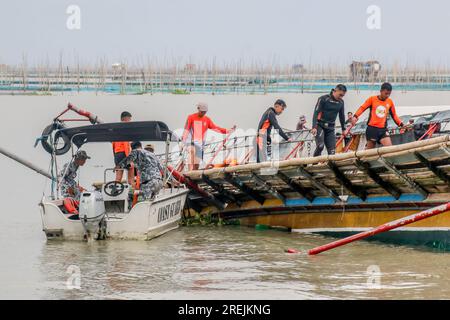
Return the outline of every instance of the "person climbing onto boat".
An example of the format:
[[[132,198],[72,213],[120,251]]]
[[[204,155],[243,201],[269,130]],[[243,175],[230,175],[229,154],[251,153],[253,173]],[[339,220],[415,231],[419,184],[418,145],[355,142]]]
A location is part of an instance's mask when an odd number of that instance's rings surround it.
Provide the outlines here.
[[[163,187],[162,174],[163,168],[160,162],[154,153],[142,148],[141,142],[137,141],[131,144],[131,151],[129,155],[119,163],[119,167],[124,168],[131,163],[134,163],[140,177],[140,193],[143,200],[153,199]]]
[[[380,94],[377,96],[372,96],[367,99],[354,114],[352,121],[353,125],[356,124],[360,116],[368,109],[370,110],[366,132],[366,149],[370,149],[375,148],[377,143],[381,144],[383,146],[388,146],[393,145],[387,129],[387,121],[389,114],[396,124],[401,128],[404,126],[403,121],[397,115],[393,101],[389,98],[392,92],[392,85],[386,82],[381,85]]]
[[[347,119],[345,122],[345,130],[348,130],[352,125],[353,113],[351,112],[347,112]],[[344,145],[347,147],[351,140],[352,136],[353,135],[349,132],[344,138]]]
[[[343,97],[344,97],[347,91],[346,85],[338,84],[330,93],[319,98],[315,107],[312,123],[311,133],[315,136],[316,148],[314,152],[314,156],[320,156],[325,146],[329,155],[335,154],[336,150],[336,143],[335,122],[338,115],[341,126],[342,132],[345,133],[345,114]]]
[[[80,166],[83,166],[86,162],[86,160],[90,158],[85,151],[79,150],[70,162],[65,164],[60,174],[61,179],[60,186],[61,194],[63,198],[72,198],[77,201],[79,201],[81,193],[84,189],[76,183],[77,172]]]
[[[271,139],[271,131],[273,127],[283,139],[287,141],[292,141],[289,137],[283,130],[277,121],[276,117],[282,114],[287,107],[285,101],[279,99],[275,101],[274,106],[267,109],[263,114],[259,122],[256,140],[257,144],[257,163],[267,161],[270,157],[272,152],[271,147],[272,140]]]
[[[188,116],[185,126],[182,138],[182,144],[180,148],[184,149],[185,145],[188,149],[189,159],[189,170],[198,170],[200,163],[203,158],[203,153],[205,142],[205,137],[208,129],[224,134],[230,133],[232,131],[236,128],[235,124],[230,130],[217,126],[206,114],[208,111],[208,104],[200,101],[197,105],[197,112]]]
[[[112,142],[114,156],[116,179],[117,183],[122,181],[124,169],[119,169],[119,163],[130,154],[131,149],[130,142],[126,141],[119,142]],[[132,186],[134,185],[134,167],[131,162],[127,167],[128,175],[127,179],[128,183]],[[132,119],[132,115],[127,111],[123,111],[121,114],[121,122],[130,122]]]
[[[296,126],[296,131],[307,130],[308,130],[306,126],[306,122],[307,123],[305,115],[301,115],[299,118],[299,120]]]

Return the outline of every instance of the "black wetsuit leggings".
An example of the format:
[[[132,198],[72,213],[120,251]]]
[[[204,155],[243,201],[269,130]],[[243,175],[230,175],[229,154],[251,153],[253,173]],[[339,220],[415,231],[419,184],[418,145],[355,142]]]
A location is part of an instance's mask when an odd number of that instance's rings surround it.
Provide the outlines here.
[[[319,125],[317,127],[317,133],[315,139],[316,144],[316,148],[314,154],[314,156],[318,156],[322,154],[322,153],[325,146],[329,155],[334,154],[335,154],[336,146],[336,140],[335,127],[329,127],[325,128]]]
[[[257,163],[268,161],[271,157],[272,153],[271,145],[272,141],[270,137],[263,135],[264,136],[259,136],[257,137],[256,146],[256,157]]]

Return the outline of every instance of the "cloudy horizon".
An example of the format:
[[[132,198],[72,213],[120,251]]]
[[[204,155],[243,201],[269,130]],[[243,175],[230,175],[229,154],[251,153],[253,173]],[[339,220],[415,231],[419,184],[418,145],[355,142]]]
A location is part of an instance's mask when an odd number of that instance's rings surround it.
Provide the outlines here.
[[[306,65],[347,65],[353,60],[367,60],[376,59],[386,65],[397,64],[419,66],[438,65],[447,66],[450,61],[450,45],[446,39],[450,15],[450,3],[443,0],[432,0],[428,6],[403,0],[393,2],[385,0],[312,1],[294,0],[264,1],[251,0],[241,1],[235,0],[219,1],[195,0],[189,1],[133,0],[127,1],[107,0],[43,0],[36,2],[19,0],[12,2],[3,1],[0,13],[0,28],[5,31],[2,35],[0,55],[0,64],[21,64],[25,59],[28,65],[48,64],[57,65],[61,54],[66,64],[80,63],[93,65],[103,59],[110,63],[126,61],[133,66],[152,60],[164,64],[185,63],[249,63],[286,65],[299,63]]]

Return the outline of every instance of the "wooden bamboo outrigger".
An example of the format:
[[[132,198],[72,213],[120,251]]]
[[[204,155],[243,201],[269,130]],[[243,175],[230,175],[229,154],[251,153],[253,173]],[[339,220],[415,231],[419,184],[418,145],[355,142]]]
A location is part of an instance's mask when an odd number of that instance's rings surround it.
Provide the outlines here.
[[[370,164],[369,164],[358,159],[358,160],[355,161],[355,165],[356,165],[358,169],[365,173],[376,183],[387,192],[393,196],[397,201],[401,195],[401,191],[396,187],[390,183],[385,181],[377,174],[375,170],[371,169]]]

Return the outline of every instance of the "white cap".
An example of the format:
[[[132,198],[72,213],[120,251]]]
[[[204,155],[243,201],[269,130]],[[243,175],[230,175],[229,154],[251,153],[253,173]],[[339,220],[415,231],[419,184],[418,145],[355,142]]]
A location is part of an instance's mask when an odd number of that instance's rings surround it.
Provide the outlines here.
[[[206,112],[208,111],[208,104],[205,102],[199,102],[198,104],[197,102],[197,107],[199,111]]]

